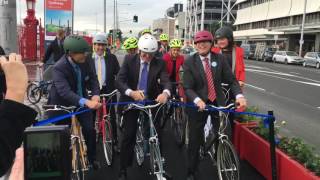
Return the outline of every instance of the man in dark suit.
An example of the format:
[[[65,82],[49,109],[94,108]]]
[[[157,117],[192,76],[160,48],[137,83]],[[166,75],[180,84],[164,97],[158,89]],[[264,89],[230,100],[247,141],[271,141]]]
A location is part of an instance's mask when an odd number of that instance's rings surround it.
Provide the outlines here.
[[[211,104],[217,106],[225,106],[225,99],[220,82],[226,82],[230,85],[232,93],[236,96],[236,102],[240,108],[244,108],[246,105],[246,100],[242,94],[240,87],[231,70],[227,62],[220,54],[210,53],[213,40],[213,37],[211,33],[207,31],[201,31],[196,34],[194,41],[198,52],[195,54],[190,56],[185,62],[183,68],[184,69],[183,84],[188,103],[195,103],[198,109],[192,108],[187,108],[187,113],[189,117],[189,136],[188,159],[188,180],[195,180],[195,173],[199,159],[199,151],[200,145],[204,143],[203,140],[204,128],[208,115],[210,115],[212,120],[213,128],[216,134],[219,128],[219,120],[217,119],[216,112],[211,113],[204,111],[206,104]]]
[[[99,95],[100,90],[98,81],[93,69],[86,59],[85,53],[89,50],[89,46],[83,38],[78,36],[68,36],[64,43],[64,47],[66,54],[54,65],[52,74],[53,82],[49,95],[48,104],[55,105],[87,107],[91,109],[98,109],[101,105]],[[95,132],[92,114],[92,112],[88,112],[78,115],[78,117],[86,143],[88,151],[88,156],[89,162],[95,170],[99,166],[96,160],[96,153]],[[91,90],[93,96],[90,100],[88,97],[87,90]],[[70,121],[64,121],[64,123],[70,123]],[[56,115],[54,112],[51,116]]]
[[[126,102],[129,101],[141,101],[145,99],[154,100],[160,103],[166,103],[170,93],[171,85],[166,70],[165,62],[161,59],[155,58],[154,54],[157,50],[158,45],[156,40],[152,35],[146,34],[139,38],[138,46],[140,53],[133,56],[127,56],[117,76],[116,85],[121,94],[120,101]],[[120,155],[120,167],[119,180],[125,180],[127,176],[126,170],[131,164],[134,150],[137,126],[137,120],[140,112],[135,109],[124,114],[123,123],[123,130]],[[159,116],[155,121],[155,125],[159,136],[160,136],[159,127]]]
[[[53,57],[54,63],[58,61],[64,54],[65,53],[64,51],[63,44],[65,37],[65,31],[62,29],[58,29],[57,34],[55,39],[48,47],[45,54],[44,58],[43,63],[47,63],[47,62],[50,58],[53,53]]]
[[[4,73],[1,71],[0,72],[0,104],[1,102],[4,98],[4,95],[6,91],[6,85]],[[5,53],[2,47],[0,45],[0,56],[3,55],[5,55]]]
[[[116,56],[114,54],[108,53],[106,52],[107,42],[107,38],[104,34],[99,34],[94,37],[93,42],[93,48],[94,52],[90,55],[88,55],[89,61],[94,70],[95,74],[97,75],[100,87],[100,94],[106,94],[110,93],[115,90],[115,80],[116,76],[118,73],[120,68],[119,63]],[[115,106],[112,106],[108,108],[110,110],[111,118],[112,129],[114,140],[115,148],[118,152],[117,142],[118,144],[117,137],[117,128],[116,119]],[[112,102],[116,102],[118,97],[114,96],[112,100]]]

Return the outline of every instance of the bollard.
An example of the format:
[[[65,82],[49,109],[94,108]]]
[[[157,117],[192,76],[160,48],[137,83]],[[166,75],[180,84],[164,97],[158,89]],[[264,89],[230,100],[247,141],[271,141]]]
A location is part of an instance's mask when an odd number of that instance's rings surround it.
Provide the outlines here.
[[[275,118],[273,112],[274,111],[268,111],[268,115],[272,117],[267,118],[269,119],[269,138],[270,148],[271,166],[272,180],[277,180],[277,172],[276,159],[276,155],[275,138],[275,131],[274,126]]]

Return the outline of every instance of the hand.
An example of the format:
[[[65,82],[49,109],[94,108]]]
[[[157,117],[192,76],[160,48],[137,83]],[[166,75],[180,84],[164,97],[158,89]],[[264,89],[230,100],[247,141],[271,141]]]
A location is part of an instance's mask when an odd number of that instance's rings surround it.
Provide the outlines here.
[[[167,102],[168,98],[168,97],[167,93],[163,92],[162,94],[158,95],[157,99],[155,100],[159,103],[164,104]]]
[[[243,81],[238,81],[241,89],[243,90],[243,88],[245,84]]]
[[[11,172],[9,178],[9,180],[24,180],[24,153],[23,148],[20,148],[16,150],[16,155],[13,166],[12,167]]]
[[[99,109],[101,107],[101,103],[91,100],[87,100],[85,104],[89,109]]]
[[[144,92],[139,90],[137,91],[133,91],[130,93],[130,97],[131,97],[136,101],[143,101],[145,97],[143,93]]]
[[[96,95],[95,95],[93,96],[92,96],[91,100],[96,102],[100,103],[100,97]]]
[[[205,109],[206,105],[202,100],[199,100],[196,105],[199,109],[199,111],[203,111]]]
[[[28,77],[26,68],[24,64],[23,64],[21,60],[21,56],[14,53],[13,53],[9,55],[9,60],[7,60],[4,56],[0,57],[0,66],[1,68],[4,72],[6,79],[7,86],[6,99],[8,99],[22,103],[24,100],[24,98],[27,86],[28,81]]]
[[[243,97],[238,98],[236,100],[237,108],[240,109],[246,109],[247,105],[247,102],[245,98]]]

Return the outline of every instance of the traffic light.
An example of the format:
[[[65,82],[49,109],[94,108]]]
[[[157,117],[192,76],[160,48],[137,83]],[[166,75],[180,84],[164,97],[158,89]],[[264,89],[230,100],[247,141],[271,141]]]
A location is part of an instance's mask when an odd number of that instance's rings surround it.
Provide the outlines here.
[[[136,15],[134,16],[133,17],[133,22],[137,23],[138,21],[138,16]]]

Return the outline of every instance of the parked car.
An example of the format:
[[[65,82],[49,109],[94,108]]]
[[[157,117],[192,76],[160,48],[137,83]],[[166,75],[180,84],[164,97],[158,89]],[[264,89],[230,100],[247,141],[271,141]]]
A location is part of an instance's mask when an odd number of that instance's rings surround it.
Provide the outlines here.
[[[262,60],[266,62],[268,62],[266,61],[272,62],[273,55],[275,54],[276,50],[275,48],[266,48],[262,56]]]
[[[243,48],[244,52],[244,58],[247,59],[249,58],[250,52],[250,45],[248,44],[243,44],[239,47]]]
[[[249,58],[248,56],[249,59],[254,59],[255,58],[254,55],[255,57],[256,45],[254,44],[250,44]]]
[[[304,57],[305,63],[304,61],[303,66],[306,66],[304,67],[309,66],[316,67],[318,70],[320,67],[320,52],[307,52],[305,56]]]
[[[272,58],[273,62],[279,62],[287,64],[303,64],[304,60],[304,59],[299,56],[296,52],[290,51],[276,51]]]

